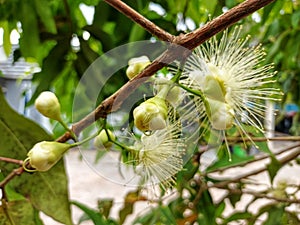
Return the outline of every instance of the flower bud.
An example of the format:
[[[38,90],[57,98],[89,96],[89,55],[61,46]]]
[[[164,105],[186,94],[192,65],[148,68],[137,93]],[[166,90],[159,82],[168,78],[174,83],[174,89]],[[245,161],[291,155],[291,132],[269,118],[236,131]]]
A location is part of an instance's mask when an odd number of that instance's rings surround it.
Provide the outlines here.
[[[45,91],[41,93],[35,101],[35,106],[38,111],[43,115],[49,118],[59,121],[61,121],[60,106],[60,104],[55,94],[49,91]]]
[[[161,98],[165,98],[166,101],[173,105],[175,105],[179,99],[181,94],[181,88],[177,86],[173,86],[173,82],[167,79],[163,78],[157,78],[156,81],[155,87],[157,91],[158,95],[157,93],[158,96],[160,92],[164,92],[164,89],[168,90],[166,96]]]
[[[159,97],[153,97],[142,103],[137,107],[135,108],[133,112],[134,122],[135,126],[140,130],[144,132],[147,131],[158,130],[162,129],[166,127],[166,120],[168,111],[167,106],[165,100]]]
[[[224,102],[218,101],[208,98],[207,97],[207,101],[209,109],[208,111],[210,112],[208,116],[209,119],[213,128],[217,130],[225,130],[230,128],[233,126],[235,113],[232,107],[228,104]]]
[[[146,56],[140,56],[142,57],[131,58],[128,62],[129,67],[127,68],[126,73],[127,77],[130,79],[131,79],[141,72],[143,69],[151,63],[148,57]]]
[[[109,148],[111,147],[113,143],[109,140],[115,141],[116,138],[114,134],[109,130],[106,130],[104,129],[100,131],[99,135],[96,136],[94,140],[94,146],[97,148],[102,148],[104,146],[105,148]],[[107,133],[105,132],[107,131]],[[108,133],[108,135],[106,134]]]
[[[29,151],[27,155],[31,166],[32,167],[38,171],[47,171],[57,163],[62,157],[65,152],[72,147],[70,144],[55,142],[47,141],[43,141],[34,145],[32,149]]]

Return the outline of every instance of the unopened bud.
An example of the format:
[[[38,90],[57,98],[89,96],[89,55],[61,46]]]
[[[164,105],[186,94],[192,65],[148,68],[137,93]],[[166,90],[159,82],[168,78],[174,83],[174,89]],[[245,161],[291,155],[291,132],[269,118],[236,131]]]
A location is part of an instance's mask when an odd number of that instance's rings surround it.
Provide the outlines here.
[[[115,141],[116,138],[114,134],[110,130],[106,130],[104,129],[100,131],[99,135],[96,136],[94,140],[94,146],[97,148],[102,148],[104,146],[106,148],[110,148],[112,145],[113,144],[112,141]],[[109,134],[109,138],[108,136]]]
[[[52,141],[43,141],[34,145],[32,149],[27,154],[28,158],[27,158],[30,164],[30,166],[38,171],[47,171],[55,165],[62,157],[65,152],[72,147],[70,144],[62,143]]]
[[[234,123],[234,119],[235,113],[232,107],[228,104],[224,102],[218,101],[208,98],[207,97],[207,101],[209,109],[209,113],[208,117],[210,121],[213,128],[217,130],[224,130],[228,129],[232,127]]]
[[[181,88],[177,86],[174,85],[173,82],[165,78],[157,78],[156,81],[155,87],[157,91],[158,94],[156,95],[160,95],[160,92],[166,92],[164,91],[167,90],[166,96],[164,93],[163,94],[162,98],[165,98],[165,100],[173,105],[175,105],[179,99],[181,94]]]
[[[142,103],[137,107],[133,110],[134,123],[137,128],[143,132],[148,131],[158,130],[162,129],[166,127],[166,120],[168,111],[167,106],[165,100],[159,97],[153,97]]]
[[[128,61],[128,65],[129,65],[126,71],[126,74],[129,79],[131,79],[141,72],[143,69],[151,63],[148,57],[146,56],[142,56],[140,57],[132,58]]]
[[[61,121],[60,103],[59,102],[55,94],[49,91],[45,91],[41,93],[35,101],[35,106],[38,111],[43,115],[49,118],[59,121]]]

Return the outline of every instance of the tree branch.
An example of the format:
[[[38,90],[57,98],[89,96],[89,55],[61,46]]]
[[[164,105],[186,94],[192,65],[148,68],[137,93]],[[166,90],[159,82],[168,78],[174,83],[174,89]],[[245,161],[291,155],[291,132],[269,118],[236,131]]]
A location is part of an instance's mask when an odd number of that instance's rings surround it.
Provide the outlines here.
[[[0,188],[4,188],[5,185],[16,176],[17,176],[21,175],[24,171],[23,167],[18,167],[20,168],[15,169],[3,179],[0,183]]]
[[[203,173],[203,176],[205,176],[210,173],[222,172],[228,169],[231,169],[236,167],[240,167],[251,164],[258,161],[264,160],[270,157],[270,154],[263,154],[255,157],[251,160],[243,161],[239,163],[222,167],[220,167],[214,170],[210,171],[206,173]],[[298,142],[297,144],[285,147],[285,148],[278,150],[273,154],[276,156],[278,156],[289,151],[300,147],[300,145]]]
[[[233,8],[195,31],[185,35],[181,35],[175,38],[174,41],[175,45],[170,45],[170,48],[148,66],[141,73],[121,87],[118,91],[102,102],[95,110],[78,122],[73,125],[72,129],[75,134],[79,134],[82,130],[100,118],[105,118],[112,110],[112,105],[114,105],[113,111],[118,110],[122,103],[135,89],[156,72],[163,67],[186,54],[185,50],[192,50],[217,33],[227,28],[234,23],[261,8],[274,1],[275,0],[248,0]],[[118,0],[106,0],[106,1],[123,10],[125,4]],[[70,134],[67,132],[56,140],[60,142],[65,142],[71,138]],[[186,48],[183,48],[178,46],[182,46]]]
[[[228,142],[239,142],[250,141],[257,142],[274,141],[300,141],[300,136],[281,136],[279,137],[251,137],[251,139],[246,137],[228,137],[226,138]]]
[[[213,188],[211,187],[220,188],[226,187],[228,184],[232,183],[236,183],[246,178],[251,176],[256,175],[263,172],[267,170],[267,166],[265,164],[265,166],[258,168],[252,170],[247,173],[242,174],[238,176],[232,178],[228,178],[227,180],[212,184],[213,185],[208,185],[207,188]],[[300,148],[297,148],[289,154],[278,159],[279,163],[282,165],[284,165],[292,160],[293,160],[299,156],[300,152]]]
[[[242,3],[209,22],[202,27],[194,31],[184,35],[177,38],[176,44],[180,45],[189,49],[193,49],[195,48],[216,34],[224,30],[233,24],[237,22],[243,18],[251,14],[261,8],[276,0],[247,0]]]
[[[283,198],[270,195],[268,195],[264,193],[257,192],[248,190],[244,190],[236,189],[228,188],[230,189],[225,189],[227,190],[232,194],[248,194],[254,196],[258,198],[263,198],[276,201],[279,202],[288,203],[292,204],[293,203],[300,204],[300,200],[298,199]]]
[[[172,42],[173,41],[175,37],[169,33],[159,27],[155,24],[127,5],[123,2],[119,0],[103,0],[126,16],[146,30],[151,34],[159,38],[160,40],[168,42]]]
[[[7,162],[8,163],[12,163],[20,165],[23,165],[23,160],[19,160],[11,158],[4,157],[0,157],[0,161]]]

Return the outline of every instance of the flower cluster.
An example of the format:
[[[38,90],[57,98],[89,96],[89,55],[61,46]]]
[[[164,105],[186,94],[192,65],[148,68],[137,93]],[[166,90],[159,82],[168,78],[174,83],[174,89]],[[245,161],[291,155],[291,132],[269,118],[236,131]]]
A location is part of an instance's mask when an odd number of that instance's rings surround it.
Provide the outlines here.
[[[224,141],[229,149],[226,139],[227,131],[234,127],[243,136],[249,137],[244,125],[249,125],[259,131],[263,132],[262,120],[266,109],[265,100],[277,100],[281,94],[279,90],[273,87],[275,73],[271,72],[272,65],[263,65],[265,53],[260,45],[249,47],[249,37],[241,40],[240,35],[241,27],[237,27],[230,35],[227,30],[219,41],[215,36],[204,45],[198,47],[186,61],[182,68],[180,77],[176,80],[178,86],[174,86],[174,80],[160,81],[157,95],[151,99],[144,102],[134,110],[135,125],[142,131],[149,130],[153,131],[150,136],[143,135],[139,145],[139,156],[138,163],[144,171],[144,178],[152,183],[160,182],[168,187],[175,182],[174,175],[181,170],[183,162],[181,158],[186,150],[186,144],[182,137],[175,134],[174,130],[181,132],[180,124],[188,124],[197,119],[199,128],[204,126],[203,132],[208,130],[218,133],[217,137]],[[171,118],[170,107],[179,114],[181,123]],[[169,104],[167,98],[170,94],[176,96]],[[160,126],[149,126],[151,120],[156,121]],[[180,104],[178,100],[182,101],[187,98],[191,100],[185,104]],[[174,77],[178,75],[178,70],[174,71]],[[164,107],[159,106],[164,101]]]
[[[95,147],[108,149],[114,144],[133,154],[133,161],[137,172],[142,178],[143,184],[155,185],[160,184],[165,190],[175,184],[177,174],[183,167],[184,163],[183,158],[187,151],[188,140],[193,136],[202,136],[199,132],[191,131],[193,124],[197,121],[196,131],[200,131],[200,127],[204,127],[203,131],[209,130],[219,133],[227,145],[226,137],[228,129],[235,128],[243,135],[249,137],[245,128],[245,123],[260,131],[264,131],[262,121],[266,109],[265,100],[276,100],[281,93],[273,86],[275,73],[271,71],[273,66],[262,64],[265,54],[260,45],[249,47],[249,38],[240,39],[240,27],[229,34],[227,30],[219,41],[215,36],[205,44],[197,48],[179,69],[173,70],[173,78],[156,78],[154,85],[154,96],[144,101],[133,110],[133,121],[140,138],[134,136],[132,145],[128,147],[120,143],[110,130],[104,129],[99,132],[94,141]],[[41,142],[32,148],[28,154],[28,160],[32,168],[41,171],[45,171],[51,168],[62,156],[65,151],[73,146],[79,145],[80,143],[71,145],[52,142]],[[60,122],[67,129],[60,117],[60,106],[56,96],[49,92],[45,92],[36,100],[36,108],[44,115]],[[151,62],[146,56],[130,59],[126,73],[127,77],[131,79],[148,66]],[[184,129],[189,129],[189,138],[185,137]]]
[[[263,65],[265,53],[260,45],[252,47],[248,45],[249,37],[243,39],[239,39],[241,27],[236,27],[230,36],[226,30],[220,41],[215,37],[208,41],[207,45],[199,46],[188,59],[184,67],[179,81],[182,86],[188,89],[197,91],[198,95],[190,93],[193,97],[198,112],[205,112],[205,118],[203,119],[208,121],[208,127],[221,133],[226,141],[226,131],[234,126],[239,130],[242,135],[247,135],[244,126],[245,122],[260,131],[263,131],[262,119],[264,118],[265,108],[265,101],[270,100],[278,100],[278,96],[282,94],[277,89],[273,87],[275,73],[271,71],[273,65]]]

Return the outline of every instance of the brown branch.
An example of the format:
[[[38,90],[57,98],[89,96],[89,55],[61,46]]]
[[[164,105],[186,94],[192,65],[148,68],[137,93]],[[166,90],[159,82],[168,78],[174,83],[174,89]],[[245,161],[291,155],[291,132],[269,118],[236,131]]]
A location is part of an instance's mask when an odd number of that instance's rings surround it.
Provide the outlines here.
[[[300,202],[300,200],[298,199],[282,198],[269,195],[265,194],[266,193],[261,193],[253,191],[247,190],[235,189],[231,189],[231,188],[229,189],[225,189],[228,190],[230,193],[235,194],[248,194],[258,198],[263,198],[276,201],[278,202],[289,203],[294,203],[299,204]]]
[[[24,171],[23,167],[18,167],[20,168],[15,169],[3,179],[0,183],[0,188],[4,188],[5,185],[16,176],[17,176],[21,175]]]
[[[220,167],[214,170],[210,171],[206,173],[203,173],[203,176],[205,176],[210,173],[222,172],[228,169],[232,169],[232,168],[244,166],[258,161],[266,159],[270,157],[270,154],[263,154],[255,157],[251,160],[248,160],[237,164],[225,166],[224,167]],[[292,150],[296,148],[300,147],[300,146],[299,142],[298,144],[292,145],[284,148],[280,150],[277,150],[275,154],[273,154],[277,156],[284,153],[285,153],[290,150]]]
[[[130,7],[123,2],[119,0],[103,0],[113,7],[132,20],[146,30],[151,34],[159,38],[160,40],[168,42],[172,42],[173,41],[175,37],[169,33],[162,29],[152,22]]]
[[[216,34],[224,30],[233,24],[237,22],[243,18],[251,14],[261,8],[276,0],[247,0],[242,3],[216,18],[202,27],[181,37],[178,37],[176,44],[180,45],[189,49],[193,49],[195,48]]]
[[[252,170],[250,172],[242,174],[238,176],[232,178],[228,178],[227,180],[212,184],[213,185],[208,185],[207,188],[213,188],[211,187],[220,188],[226,187],[228,184],[232,183],[236,183],[248,177],[256,175],[263,172],[267,170],[267,166],[263,166],[263,167]],[[297,149],[293,151],[289,154],[279,159],[278,160],[281,165],[283,165],[298,157],[300,153],[300,148],[297,148]]]
[[[0,157],[0,161],[7,162],[8,163],[12,163],[20,165],[23,165],[23,161],[21,160],[19,160],[11,158],[4,157]]]
[[[159,57],[155,60],[137,76],[124,85],[116,92],[111,96],[102,102],[94,111],[78,122],[74,124],[72,128],[75,134],[79,133],[85,128],[93,123],[100,118],[105,118],[110,112],[118,110],[124,100],[140,85],[157,71],[173,61],[182,57],[187,54],[185,50],[192,50],[214,35],[221,31],[222,31],[234,23],[261,8],[274,1],[275,0],[247,0],[239,5],[218,17],[195,31],[185,35],[181,35],[175,38],[174,43],[178,45],[173,45]],[[63,143],[71,138],[70,133],[66,133],[56,140]],[[120,5],[119,8],[123,8],[123,3],[118,0],[106,0],[106,1],[115,5]],[[186,48],[180,48],[179,46],[182,46]]]
[[[250,141],[257,142],[274,141],[300,141],[300,136],[283,136],[279,137],[269,137],[271,138],[263,137],[251,137],[251,139],[246,137],[228,137],[225,139],[229,142],[239,142]]]

